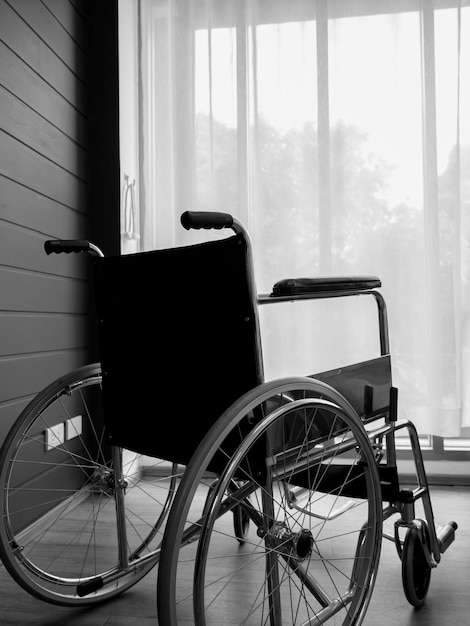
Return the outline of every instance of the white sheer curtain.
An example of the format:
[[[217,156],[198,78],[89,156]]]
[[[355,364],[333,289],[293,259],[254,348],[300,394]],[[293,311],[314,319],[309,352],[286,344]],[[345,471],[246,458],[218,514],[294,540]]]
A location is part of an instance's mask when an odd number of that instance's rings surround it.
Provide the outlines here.
[[[381,277],[389,311],[394,383],[400,390],[400,412],[414,421],[421,433],[457,437],[470,424],[470,308],[469,291],[470,241],[470,8],[467,0],[390,0],[383,2],[367,0],[140,0],[140,210],[142,250],[198,242],[206,233],[186,233],[179,225],[179,215],[187,209],[231,212],[245,223],[252,235],[258,291],[269,292],[274,281],[291,276],[372,274]],[[304,306],[282,305],[261,310],[267,377],[293,373],[308,374],[376,356],[378,347],[374,303],[363,297],[337,301],[322,301]]]

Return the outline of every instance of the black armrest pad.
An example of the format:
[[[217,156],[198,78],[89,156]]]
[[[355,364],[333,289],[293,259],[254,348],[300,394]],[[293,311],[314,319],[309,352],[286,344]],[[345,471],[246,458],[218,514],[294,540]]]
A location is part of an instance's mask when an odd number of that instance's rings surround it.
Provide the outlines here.
[[[285,279],[277,282],[273,287],[271,297],[307,294],[314,294],[323,292],[364,291],[381,287],[381,283],[380,279],[374,276],[357,276],[353,277],[327,277],[307,278]]]

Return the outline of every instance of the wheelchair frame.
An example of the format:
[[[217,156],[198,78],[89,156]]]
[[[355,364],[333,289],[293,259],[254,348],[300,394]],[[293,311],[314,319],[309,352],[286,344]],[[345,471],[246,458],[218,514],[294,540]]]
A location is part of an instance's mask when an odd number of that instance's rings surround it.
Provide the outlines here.
[[[403,585],[408,601],[417,608],[424,603],[430,582],[430,573],[454,539],[457,524],[452,521],[437,530],[417,430],[410,421],[397,419],[397,389],[392,386],[386,302],[377,288],[381,282],[375,277],[280,280],[271,294],[256,294],[249,235],[240,222],[224,213],[184,213],[181,220],[184,228],[230,229],[246,243],[247,281],[253,311],[274,303],[367,295],[374,297],[378,309],[380,356],[376,359],[306,378],[264,382],[259,320],[255,314],[255,355],[258,384],[229,407],[199,443],[183,475],[175,458],[163,478],[165,493],[154,498],[159,512],[142,533],[134,533],[140,514],[129,524],[125,501],[139,481],[133,477],[134,458],[111,441],[106,459],[99,440],[99,461],[86,466],[86,482],[73,489],[55,488],[68,494],[53,507],[46,505],[51,492],[38,503],[41,514],[30,524],[13,520],[24,515],[14,499],[20,493],[36,493],[29,485],[37,468],[44,464],[38,453],[22,458],[22,451],[42,444],[42,432],[52,429],[58,405],[64,410],[67,425],[76,423],[72,407],[64,406],[73,395],[83,403],[82,420],[89,416],[89,407],[100,403],[100,398],[87,399],[89,388],[100,396],[103,377],[99,365],[85,366],[53,382],[26,407],[11,430],[0,452],[0,504],[4,516],[0,529],[0,555],[12,577],[29,592],[46,601],[69,606],[93,604],[121,593],[137,582],[159,562],[158,593],[159,624],[177,626],[179,617],[176,613],[179,554],[188,544],[197,543],[193,592],[193,618],[196,624],[206,624],[205,584],[214,530],[227,512],[233,512],[233,535],[243,549],[252,523],[266,551],[267,614],[272,626],[288,623],[324,624],[345,609],[344,624],[361,624],[374,586],[380,552],[379,535],[394,542],[402,564]],[[55,572],[55,562],[64,559],[61,552],[48,567],[35,552],[37,541],[48,542],[54,526],[81,508],[84,500],[98,499],[99,512],[112,500],[114,508],[117,555],[114,565],[70,575]],[[369,523],[357,527],[357,546],[353,548],[351,579],[341,594],[335,583],[333,595],[307,571],[318,546],[310,525],[293,522],[296,515],[332,523],[357,506],[356,499],[365,500]],[[321,608],[306,618],[292,614],[286,619],[279,590],[290,574],[281,574],[279,562],[314,596]],[[412,445],[417,484],[413,489],[401,489],[397,469],[395,433],[406,429]],[[208,487],[202,510],[190,519],[189,508],[195,501],[197,489],[210,467],[207,463],[221,451],[225,453],[220,474]],[[86,241],[46,241],[46,252],[88,252],[97,257],[103,256],[98,247]],[[323,475],[316,483],[318,491],[341,501],[325,514],[312,511],[313,477],[320,467]],[[80,465],[84,451],[70,451],[65,443],[54,448],[53,454],[66,453],[65,467]],[[394,535],[383,533],[382,522],[398,514]],[[309,425],[317,420],[315,436],[298,429],[301,415]],[[271,454],[262,461],[269,467],[257,468],[259,451],[270,448]],[[227,452],[226,440],[243,428],[243,434]],[[422,500],[426,520],[416,519],[415,503]],[[81,543],[70,540],[69,548],[78,550]],[[259,508],[251,502],[261,490]],[[346,462],[356,450],[356,459],[351,466]],[[33,466],[26,481],[23,468]],[[93,431],[103,421],[90,421]],[[406,529],[405,540],[400,539],[400,529]],[[272,473],[275,467],[275,478],[262,483]],[[274,496],[281,484],[285,493]],[[49,464],[60,467],[64,459]],[[286,518],[281,522],[280,508]]]
[[[382,512],[385,520],[398,513],[401,517],[396,527],[411,527],[415,518],[415,503],[422,498],[429,535],[429,543],[425,543],[425,557],[431,567],[436,567],[441,560],[441,556],[453,541],[457,525],[454,521],[447,524],[437,533],[435,524],[428,483],[417,431],[413,423],[408,420],[397,420],[398,389],[391,387],[389,411],[385,415],[385,425],[368,432],[371,441],[378,442],[385,437],[386,459],[385,467],[396,471],[397,465],[395,434],[398,430],[406,429],[410,439],[418,485],[413,489],[401,490],[398,500],[390,503]],[[285,302],[357,296],[372,296],[377,303],[380,346],[380,353],[383,358],[390,354],[387,307],[383,295],[375,289],[363,288],[367,280],[362,279],[352,279],[351,283],[344,282],[339,287],[335,287],[334,279],[326,278],[307,281],[298,289],[293,281],[285,281],[288,293],[283,295],[261,294],[255,297],[258,305],[266,305]],[[249,241],[249,236],[243,225],[234,218],[232,229],[237,233],[242,233]],[[403,542],[399,541],[397,532],[392,536],[384,534],[386,538],[396,542],[397,550],[401,556]],[[366,414],[362,420],[367,424],[379,419],[384,416],[380,413],[368,418]],[[353,370],[358,366],[354,365],[343,369],[335,376],[340,377],[347,376],[348,370]],[[313,374],[313,378],[325,380],[325,374]],[[355,405],[354,400],[349,397],[348,390],[344,390],[343,395]],[[253,294],[256,294],[254,276],[252,276]],[[354,288],[355,283],[359,284],[360,288]]]
[[[410,438],[417,476],[418,485],[415,489],[402,491],[396,501],[390,503],[384,510],[384,520],[396,514],[400,514],[402,518],[398,525],[408,526],[415,519],[414,506],[417,500],[422,499],[429,528],[430,544],[426,546],[426,559],[433,568],[440,560],[440,555],[447,547],[455,529],[451,524],[446,525],[445,529],[439,537],[436,531],[427,478],[417,432],[413,423],[408,420],[397,420],[398,389],[390,386],[390,410],[385,414],[385,425],[368,431],[371,441],[377,442],[385,438],[386,463],[380,467],[396,470],[397,464],[395,434],[398,430],[407,429]],[[355,289],[332,291],[322,289],[321,283],[316,283],[317,291],[311,293],[286,295],[273,297],[268,294],[260,295],[257,302],[261,305],[305,300],[359,296],[372,296],[377,302],[381,356],[384,357],[390,354],[387,308],[382,294],[374,289]],[[384,415],[380,413],[371,417],[364,415],[363,420],[366,425],[384,417]],[[357,364],[343,369],[335,376],[340,377],[347,376],[349,370],[356,370]],[[397,543],[397,548],[400,554],[400,544],[396,534],[392,536],[385,536]],[[322,380],[330,376],[320,373],[313,376]],[[348,389],[344,389],[343,395],[357,405],[349,396]],[[358,382],[355,376],[353,383]]]

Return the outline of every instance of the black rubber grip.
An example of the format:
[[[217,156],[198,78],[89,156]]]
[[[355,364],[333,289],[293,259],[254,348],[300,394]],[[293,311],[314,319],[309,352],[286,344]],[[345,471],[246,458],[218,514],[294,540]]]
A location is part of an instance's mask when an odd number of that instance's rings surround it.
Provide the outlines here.
[[[181,215],[181,224],[186,230],[195,229],[216,229],[231,228],[233,225],[233,218],[230,214],[217,212],[197,212],[187,211]]]
[[[72,253],[89,252],[91,249],[89,241],[85,240],[49,240],[44,243],[44,247],[46,254],[57,253]]]

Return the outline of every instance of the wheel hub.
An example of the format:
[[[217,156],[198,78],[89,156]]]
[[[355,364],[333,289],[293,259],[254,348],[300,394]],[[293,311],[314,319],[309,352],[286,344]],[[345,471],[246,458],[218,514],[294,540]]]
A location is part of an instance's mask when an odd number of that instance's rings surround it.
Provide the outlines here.
[[[309,558],[311,554],[314,542],[312,534],[308,529],[302,529],[297,532],[293,532],[287,527],[285,523],[276,522],[270,528],[266,536],[267,544],[272,548],[274,548],[291,559],[293,559],[300,563]]]
[[[95,469],[93,477],[92,483],[95,489],[109,495],[114,495],[116,484],[114,471],[106,467],[100,467]]]

